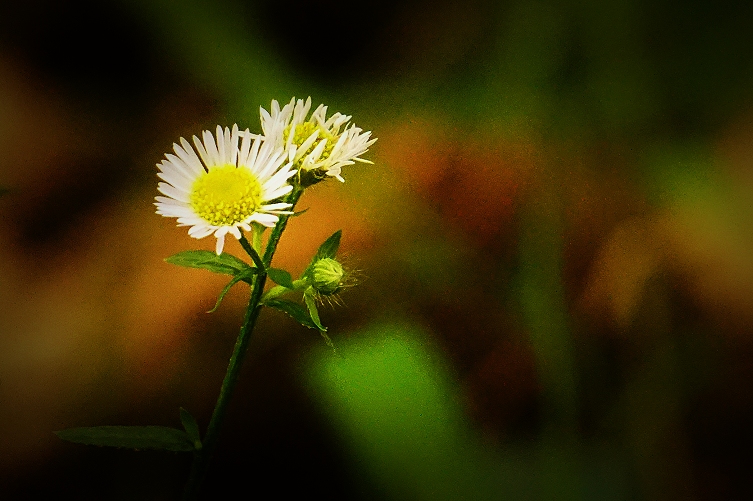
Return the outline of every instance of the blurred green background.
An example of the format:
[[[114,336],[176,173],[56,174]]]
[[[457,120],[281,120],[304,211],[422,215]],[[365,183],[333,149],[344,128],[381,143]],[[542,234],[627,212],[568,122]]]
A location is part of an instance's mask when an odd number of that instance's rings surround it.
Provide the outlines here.
[[[327,182],[308,190],[298,207],[310,210],[290,224],[274,263],[298,274],[324,238],[342,227],[345,263],[359,272],[360,284],[342,294],[343,305],[321,312],[341,356],[333,357],[318,335],[276,312],[263,311],[208,477],[206,498],[274,496],[364,500],[487,499],[752,499],[753,389],[753,4],[743,2],[615,1],[409,1],[404,2],[140,1],[32,1],[0,3],[0,188],[9,190],[0,197],[0,498],[17,500],[65,494],[75,499],[175,499],[181,492],[191,458],[175,454],[110,450],[64,443],[51,432],[68,427],[118,424],[179,426],[178,406],[186,407],[206,427],[243,314],[247,291],[238,285],[215,314],[207,314],[224,282],[221,277],[168,265],[162,259],[180,250],[215,247],[211,239],[195,241],[172,221],[155,215],[156,165],[177,139],[234,123],[260,133],[258,107],[297,96],[328,105],[380,139],[365,156],[375,162],[344,170],[345,183]],[[242,255],[236,241],[225,251]]]

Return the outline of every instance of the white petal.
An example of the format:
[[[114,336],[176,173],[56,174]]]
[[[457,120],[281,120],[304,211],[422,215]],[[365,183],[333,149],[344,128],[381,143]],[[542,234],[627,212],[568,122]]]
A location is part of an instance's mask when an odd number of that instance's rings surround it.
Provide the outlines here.
[[[249,153],[251,145],[252,139],[253,139],[252,135],[247,128],[242,134],[242,139],[241,143],[240,150],[237,161],[237,165],[241,165],[246,164]]]
[[[190,226],[209,227],[214,232],[214,226],[209,224],[208,222],[194,214],[189,216],[183,217],[178,218],[178,222],[184,225]]]
[[[266,211],[264,212],[271,211],[275,211],[289,208],[293,204],[282,202],[277,202],[279,203],[269,204],[261,206],[261,210]]]
[[[275,148],[273,144],[265,144],[265,150],[264,152],[267,157],[262,165],[257,165],[257,175],[260,181],[263,181],[267,179],[280,168],[280,166],[286,159],[285,151],[281,148]]]
[[[283,168],[279,170],[271,177],[267,181],[263,183],[262,187],[264,191],[268,191],[275,190],[279,188],[284,186],[286,182],[291,176],[291,171]],[[293,173],[296,171],[292,171]]]
[[[192,237],[198,239],[204,238],[214,232],[213,228],[209,226],[201,226],[197,225],[191,227],[187,233]]]
[[[306,163],[313,163],[317,162],[320,158],[327,144],[327,140],[325,139],[320,141],[317,145],[307,157]]]
[[[182,148],[177,145],[174,145],[174,149],[176,154],[192,171],[196,175],[203,173],[205,169],[200,159],[190,144],[185,138],[180,138]]]
[[[229,131],[226,127],[223,132],[223,128],[218,125],[216,129],[216,135],[217,139],[216,143],[218,154],[218,163],[225,164],[227,158],[225,153],[229,153],[228,141],[229,139]]]
[[[216,253],[218,256],[222,254],[224,248],[225,240],[225,234],[217,235],[218,232],[219,234],[219,229],[218,231],[215,235],[217,236],[216,249]]]
[[[261,224],[268,227],[272,227],[276,224],[279,219],[276,215],[260,213],[256,213],[252,216],[252,220]]]
[[[188,194],[184,191],[179,190],[169,184],[160,182],[158,185],[158,191],[169,197],[182,202],[188,203],[190,200]]]
[[[171,198],[160,196],[156,196],[155,199],[158,202],[163,204],[168,205],[190,209],[190,204],[186,202],[182,202]]]
[[[242,236],[240,230],[235,226],[230,226],[228,232],[234,236],[237,240],[240,240],[241,236]]]
[[[191,190],[191,182],[185,179],[186,178],[173,171],[164,171],[158,173],[157,176],[173,186],[178,189],[185,192],[190,194]]]
[[[318,128],[298,147],[299,153],[300,151],[299,155],[301,155],[309,150],[309,149],[318,138],[320,132]],[[326,139],[322,140],[327,144],[326,143]]]
[[[159,213],[167,217],[174,217],[182,219],[193,218],[196,216],[191,210],[186,208],[173,205],[161,204],[162,205],[157,205]]]
[[[274,200],[283,196],[291,192],[293,187],[290,185],[284,185],[284,186],[274,189],[267,190],[263,188],[263,198],[266,202],[266,200]]]
[[[206,150],[203,143],[198,137],[194,135],[192,139],[197,152],[200,157],[203,164],[208,167],[214,164],[213,163]]]
[[[188,165],[181,159],[173,154],[168,153],[165,155],[167,160],[163,160],[161,166],[161,170],[165,172],[170,171],[174,171],[179,174],[191,183],[200,175],[205,171],[201,168],[197,171],[195,168]]]
[[[205,151],[210,163],[207,163],[207,167],[219,165],[221,161],[215,139],[211,132],[205,129],[202,134],[204,142]]]

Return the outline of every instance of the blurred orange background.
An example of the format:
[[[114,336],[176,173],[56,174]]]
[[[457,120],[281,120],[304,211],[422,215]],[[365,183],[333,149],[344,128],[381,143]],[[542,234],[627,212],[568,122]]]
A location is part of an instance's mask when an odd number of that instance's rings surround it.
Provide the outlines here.
[[[413,436],[412,419],[425,431],[424,413],[388,421],[393,380],[369,379],[377,392],[356,406],[358,386],[345,365],[341,388],[323,376],[330,356],[317,334],[275,311],[263,311],[207,482],[207,500],[233,493],[240,477],[247,495],[322,496],[328,499],[747,499],[752,495],[748,452],[753,445],[753,7],[740,2],[107,2],[34,0],[0,5],[0,497],[19,500],[65,492],[75,499],[173,499],[179,496],[191,459],[175,454],[93,448],[59,441],[53,431],[106,424],[179,426],[178,407],[186,407],[206,427],[242,319],[248,292],[243,283],[232,290],[218,311],[207,315],[226,279],[164,263],[164,258],[186,249],[214,249],[212,238],[195,241],[153,207],[157,164],[179,138],[235,123],[260,133],[258,107],[297,96],[353,116],[353,121],[379,139],[366,156],[375,165],[358,164],[344,170],[345,184],[330,180],[308,190],[297,207],[309,212],[290,221],[274,265],[299,274],[326,236],[343,229],[341,252],[361,282],[343,294],[343,305],[323,308],[322,319],[347,360],[367,358],[373,370],[359,374],[381,378],[414,366],[397,356],[382,361],[380,353],[412,353],[416,366],[401,381],[431,381],[423,401],[420,384],[409,384],[405,398],[460,417],[406,448],[378,433]],[[461,472],[481,490],[441,490],[429,470]],[[432,437],[458,432],[452,453],[432,453]],[[482,465],[454,467],[467,446]],[[366,426],[378,403],[389,428]],[[410,343],[363,345],[364,340],[410,338]],[[244,253],[235,240],[225,250],[240,257]]]

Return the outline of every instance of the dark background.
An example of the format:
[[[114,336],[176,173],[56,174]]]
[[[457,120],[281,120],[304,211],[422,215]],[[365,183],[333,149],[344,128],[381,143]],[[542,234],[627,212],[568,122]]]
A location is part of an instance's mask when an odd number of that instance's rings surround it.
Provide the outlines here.
[[[57,440],[53,430],[106,424],[179,426],[178,407],[186,407],[206,427],[242,317],[247,291],[237,285],[217,312],[209,315],[224,278],[168,265],[163,258],[181,250],[214,247],[211,237],[198,242],[154,211],[156,165],[178,139],[233,123],[260,133],[257,107],[309,96],[345,114],[379,140],[365,157],[375,162],[344,169],[345,183],[325,182],[307,191],[299,206],[310,210],[287,230],[274,264],[299,274],[321,241],[342,227],[344,261],[359,279],[322,318],[342,356],[333,358],[319,336],[275,312],[263,311],[206,485],[207,499],[243,494],[360,499],[751,499],[753,398],[753,5],[743,2],[583,1],[233,2],[57,2],[32,0],[0,4],[0,189],[0,314],[0,498],[23,499],[62,495],[77,499],[173,499],[179,497],[191,457],[80,446]],[[228,241],[227,253],[243,254],[237,243]]]

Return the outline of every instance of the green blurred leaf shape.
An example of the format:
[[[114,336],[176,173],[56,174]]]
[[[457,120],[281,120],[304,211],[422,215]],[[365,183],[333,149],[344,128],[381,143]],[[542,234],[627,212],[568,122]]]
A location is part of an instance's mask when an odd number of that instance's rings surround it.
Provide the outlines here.
[[[468,432],[457,402],[457,394],[443,365],[419,340],[422,336],[414,329],[402,326],[384,325],[370,329],[361,336],[347,338],[340,349],[338,358],[323,352],[312,359],[307,376],[313,391],[357,460],[371,477],[372,483],[383,488],[388,499],[497,499],[499,495],[495,468],[484,462]]]
[[[136,449],[143,449],[162,450],[178,452],[189,452],[194,450],[194,446],[190,437],[185,431],[174,428],[158,426],[100,426],[96,427],[82,427],[63,430],[55,432],[58,437],[64,440],[81,444]]]
[[[232,275],[234,276],[255,269],[245,262],[238,258],[227,253],[217,255],[215,252],[203,250],[191,250],[178,253],[165,259],[166,262],[180,266],[192,268],[206,269],[215,273]]]

